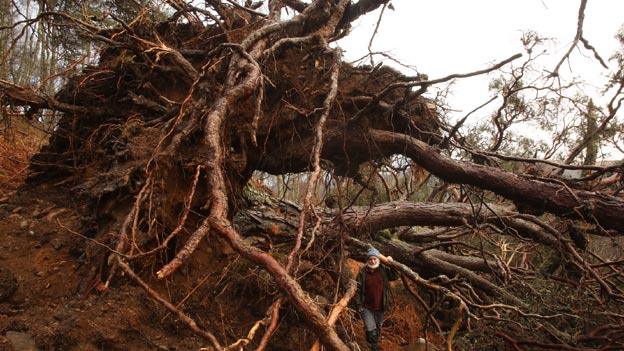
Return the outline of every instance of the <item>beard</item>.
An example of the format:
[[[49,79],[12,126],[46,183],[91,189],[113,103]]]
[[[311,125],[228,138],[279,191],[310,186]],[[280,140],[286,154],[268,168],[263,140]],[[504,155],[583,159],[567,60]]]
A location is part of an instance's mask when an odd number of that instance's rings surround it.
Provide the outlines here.
[[[366,265],[367,267],[371,269],[375,269],[379,267],[380,263],[378,260],[376,263],[372,264],[367,262]]]

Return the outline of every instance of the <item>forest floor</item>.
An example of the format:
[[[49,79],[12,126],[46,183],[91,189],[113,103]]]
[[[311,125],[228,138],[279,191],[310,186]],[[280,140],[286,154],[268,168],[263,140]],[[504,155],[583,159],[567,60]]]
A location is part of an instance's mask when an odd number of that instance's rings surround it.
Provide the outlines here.
[[[0,165],[6,173],[0,182],[0,350],[197,350],[208,343],[193,334],[159,305],[147,297],[138,286],[121,277],[116,278],[108,288],[104,287],[98,268],[89,263],[87,244],[95,245],[80,233],[80,215],[73,209],[78,205],[63,186],[40,185],[35,188],[19,188],[24,178],[28,158],[40,143],[21,142],[19,157],[10,160],[5,157]],[[162,284],[150,280],[158,290],[180,305],[203,325],[208,325],[222,342],[232,342],[243,335],[256,320],[260,319],[270,301],[259,301],[255,296],[261,287],[244,287],[249,280],[236,254],[219,243],[205,244],[206,262],[194,270],[183,270],[182,276]],[[417,339],[424,337],[421,319],[424,314],[418,309],[413,297],[398,282],[394,284],[395,306],[387,316],[381,345],[384,350],[421,350]],[[296,316],[286,312],[269,350],[306,350],[314,339]],[[355,334],[354,349],[367,350],[361,323],[350,309],[345,327]],[[236,277],[228,284],[222,284],[224,274],[228,270],[243,283],[236,286]],[[3,138],[0,143],[4,150],[11,150],[11,142]],[[435,339],[440,346],[440,338],[427,331],[427,340]],[[202,280],[201,289],[188,282]],[[359,269],[358,263],[351,261],[352,270]],[[262,276],[253,268],[256,281]],[[241,271],[237,276],[236,267]]]

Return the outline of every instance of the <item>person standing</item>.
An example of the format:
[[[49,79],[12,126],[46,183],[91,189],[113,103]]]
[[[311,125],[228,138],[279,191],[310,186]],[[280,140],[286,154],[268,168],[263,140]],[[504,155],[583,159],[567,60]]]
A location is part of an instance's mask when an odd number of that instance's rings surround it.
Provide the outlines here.
[[[389,286],[389,282],[399,278],[399,273],[394,269],[386,265],[394,260],[389,256],[383,256],[376,248],[371,248],[367,251],[367,255],[366,265],[360,269],[356,279],[358,285],[358,289],[355,296],[355,303],[358,310],[364,323],[366,334],[366,338],[372,351],[376,351],[380,350],[378,344],[381,334],[381,330],[384,313],[388,311],[392,303]]]

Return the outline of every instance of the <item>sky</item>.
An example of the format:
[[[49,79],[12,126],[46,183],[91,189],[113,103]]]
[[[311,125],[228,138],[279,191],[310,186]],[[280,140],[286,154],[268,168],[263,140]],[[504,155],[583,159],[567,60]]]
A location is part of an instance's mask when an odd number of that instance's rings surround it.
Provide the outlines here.
[[[392,0],[393,10],[386,9],[377,34],[371,47],[372,51],[384,51],[406,64],[415,66],[419,72],[427,74],[431,80],[454,73],[465,73],[481,69],[523,51],[520,39],[524,31],[533,30],[543,37],[552,38],[553,42],[545,47],[549,52],[541,60],[545,69],[552,70],[573,41],[576,31],[580,0],[438,0],[432,1]],[[586,7],[583,34],[606,61],[620,45],[614,36],[624,22],[624,0],[589,0]],[[493,94],[487,91],[491,76],[464,79],[456,81],[448,101],[451,108],[456,109],[455,118],[462,117],[466,113],[489,99]],[[593,54],[584,49],[575,49],[571,57],[572,73],[566,63],[559,69],[562,75],[581,77],[590,84],[587,93],[600,101],[597,91],[604,85],[608,71],[592,58]],[[360,58],[368,52],[367,47],[379,15],[380,9],[355,22],[352,34],[339,42],[346,60]]]

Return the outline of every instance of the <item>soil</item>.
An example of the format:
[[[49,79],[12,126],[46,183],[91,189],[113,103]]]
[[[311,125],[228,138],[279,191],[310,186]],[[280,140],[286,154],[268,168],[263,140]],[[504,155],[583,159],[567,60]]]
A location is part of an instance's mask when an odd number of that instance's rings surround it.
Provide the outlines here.
[[[89,277],[93,277],[83,254],[84,240],[60,227],[75,228],[78,224],[78,218],[72,210],[62,206],[64,199],[60,196],[47,196],[40,194],[18,193],[9,199],[5,197],[0,205],[0,232],[2,249],[0,255],[0,332],[5,335],[9,332],[22,332],[30,336],[41,350],[102,350],[155,349],[167,343],[167,333],[162,333],[162,327],[150,322],[148,312],[153,303],[146,299],[138,288],[126,284],[98,293],[93,281],[89,281]],[[0,337],[0,349],[11,350],[11,344],[6,337]],[[184,342],[176,340],[176,344],[182,346]]]

